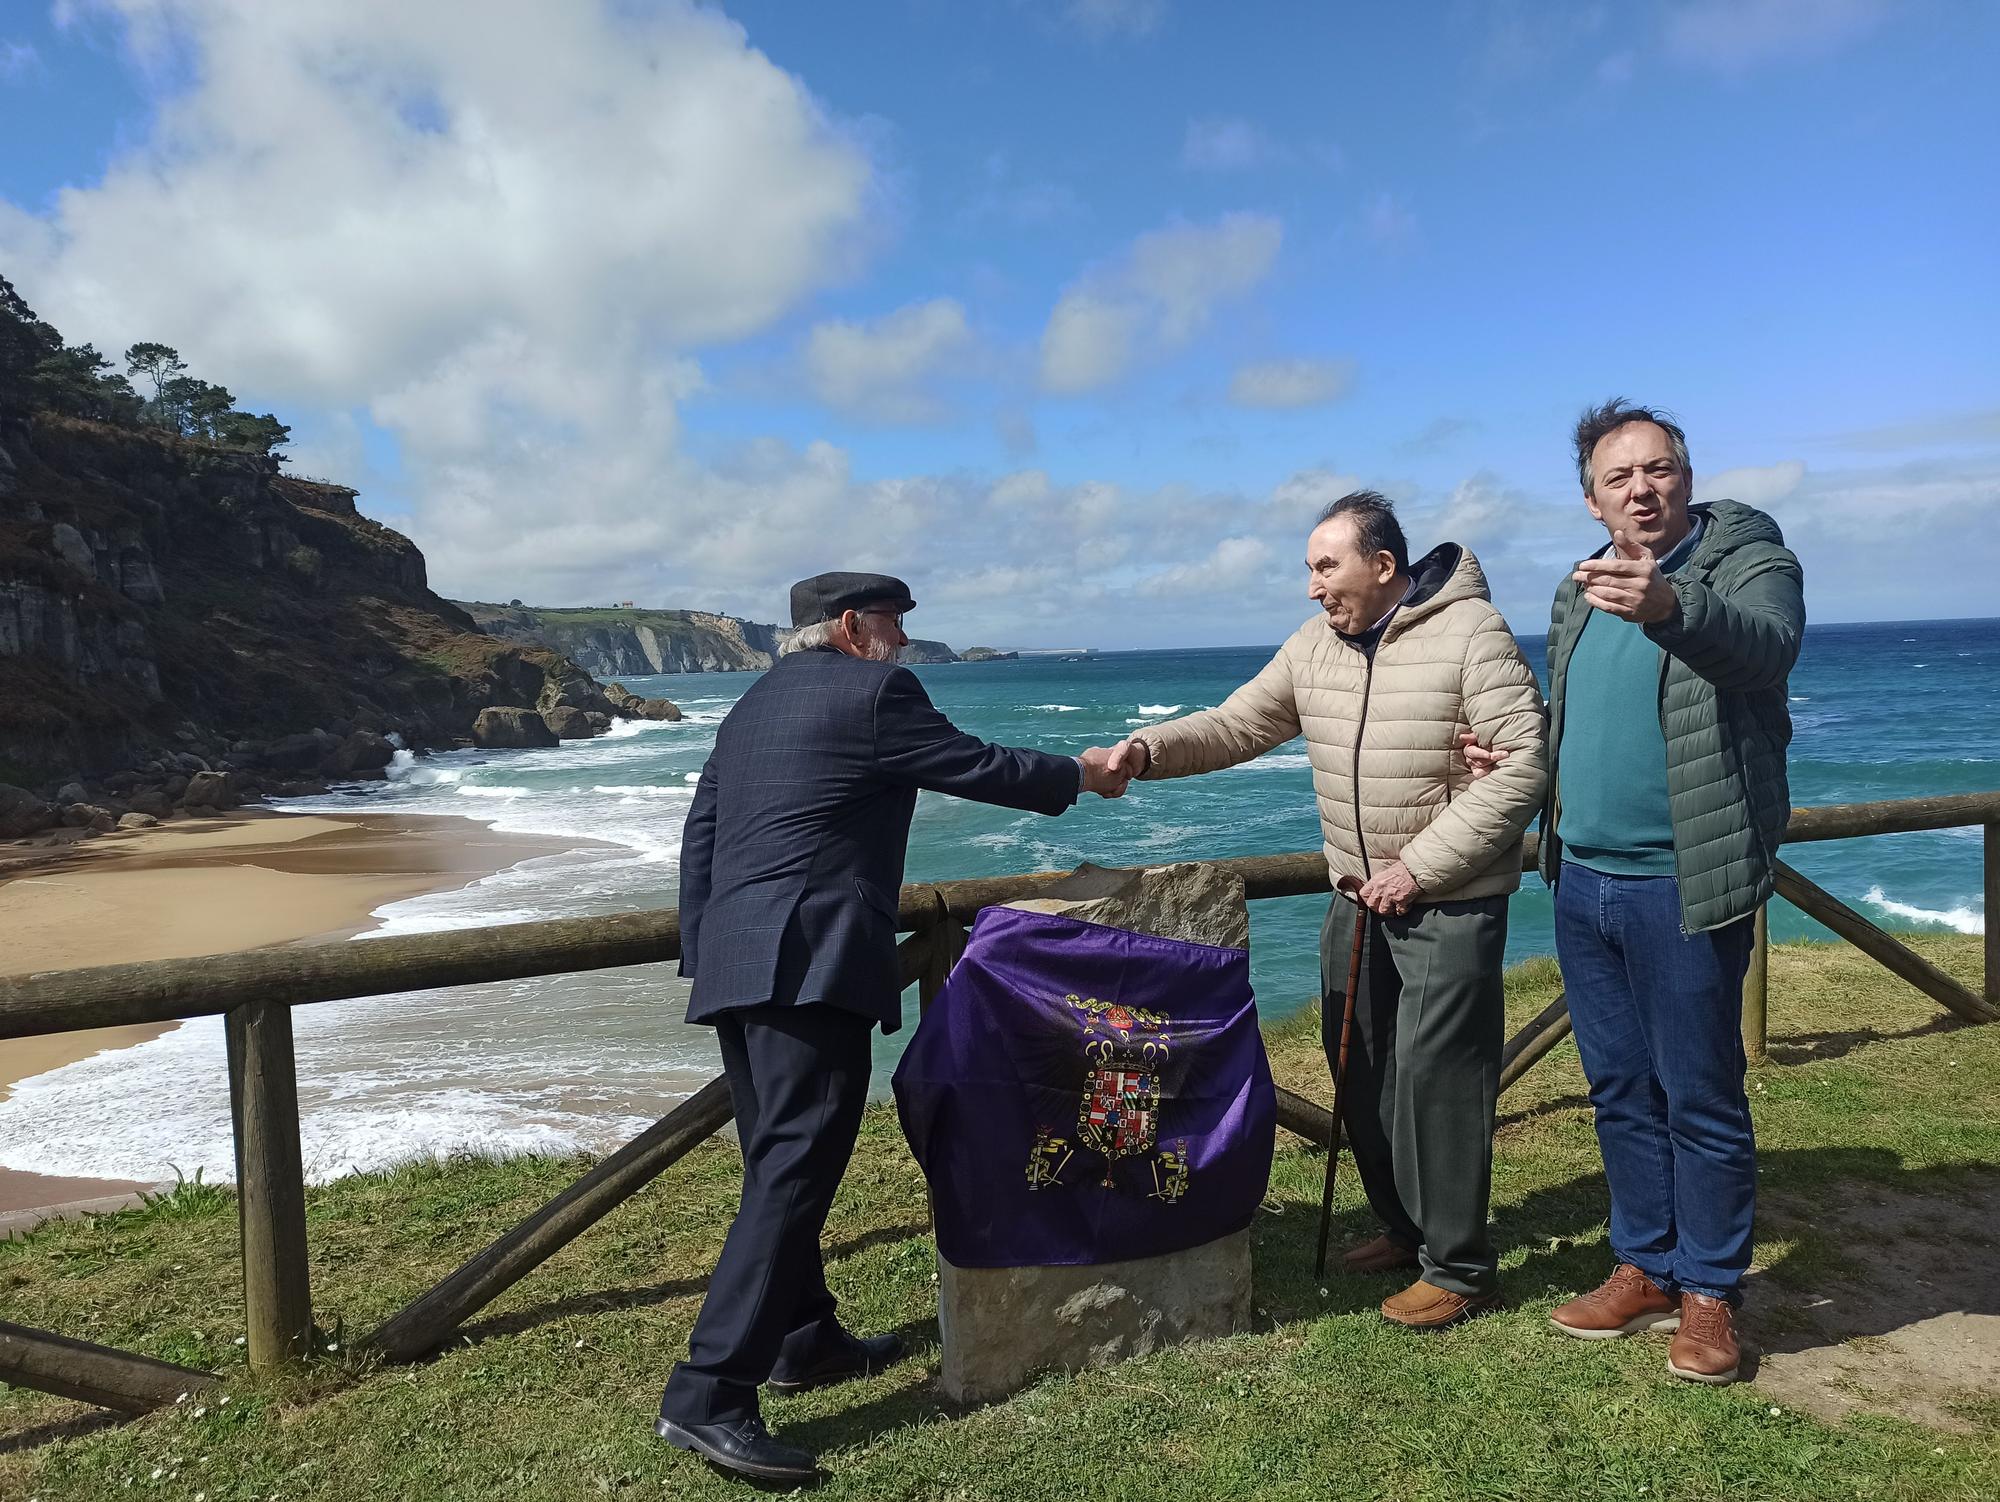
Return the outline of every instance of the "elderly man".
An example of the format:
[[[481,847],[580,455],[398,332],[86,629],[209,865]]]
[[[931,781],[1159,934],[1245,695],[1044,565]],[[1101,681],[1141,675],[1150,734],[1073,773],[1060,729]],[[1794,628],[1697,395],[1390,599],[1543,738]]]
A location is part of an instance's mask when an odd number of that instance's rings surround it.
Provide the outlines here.
[[[1487,1230],[1493,1120],[1503,1033],[1502,968],[1509,894],[1520,885],[1522,833],[1543,800],[1545,743],[1542,704],[1535,678],[1489,596],[1481,569],[1469,550],[1447,542],[1413,565],[1389,501],[1363,490],[1329,505],[1307,541],[1308,595],[1321,607],[1258,675],[1217,708],[1141,730],[1112,750],[1111,767],[1153,779],[1204,773],[1249,760],[1305,732],[1327,856],[1333,877],[1356,876],[1371,916],[1342,1112],[1365,1191],[1386,1233],[1346,1255],[1353,1271],[1420,1267],[1421,1278],[1380,1306],[1386,1319],[1416,1329],[1439,1328],[1496,1304],[1496,1256]],[[1330,1065],[1344,1008],[1347,907],[1336,897],[1322,932],[1323,1014]],[[1461,751],[1467,739],[1507,752],[1503,763],[1475,783]]]
[[[1574,434],[1575,458],[1586,505],[1610,539],[1559,586],[1549,636],[1552,775],[1540,849],[1541,874],[1555,891],[1555,937],[1576,1039],[1588,1080],[1611,1199],[1610,1240],[1616,1268],[1605,1284],[1553,1311],[1557,1329],[1584,1339],[1671,1328],[1668,1371],[1695,1382],[1729,1383],[1739,1371],[1733,1311],[1751,1252],[1756,1159],[1740,1032],[1741,993],[1756,912],[1772,891],[1771,864],[1789,816],[1787,681],[1805,626],[1801,568],[1770,517],[1728,499],[1695,506],[1686,436],[1665,414],[1615,400],[1585,413]]]
[[[689,1356],[671,1372],[655,1431],[733,1474],[763,1482],[800,1485],[816,1475],[815,1457],[771,1437],[759,1416],[758,1385],[789,1393],[876,1372],[900,1354],[895,1335],[859,1339],[840,1326],[823,1274],[818,1239],[856,1138],[870,1071],[870,1030],[901,1025],[895,932],[907,837],[919,788],[1055,816],[1086,791],[1117,797],[1127,779],[1106,769],[1102,751],[1079,758],[989,745],[952,727],[896,655],[908,643],[900,622],[914,603],[903,581],[884,575],[831,572],[794,585],[788,654],[746,692],[722,722],[685,826],[681,874],[682,973],[693,978],[687,1020],[715,1026],[745,1161],[742,1198],[692,1333]]]

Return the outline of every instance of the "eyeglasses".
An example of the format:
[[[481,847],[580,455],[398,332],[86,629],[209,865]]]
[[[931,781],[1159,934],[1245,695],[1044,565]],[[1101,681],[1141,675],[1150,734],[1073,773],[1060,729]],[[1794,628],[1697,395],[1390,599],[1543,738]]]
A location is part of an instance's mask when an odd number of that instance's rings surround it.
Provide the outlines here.
[[[868,615],[874,615],[888,620],[898,629],[902,628],[904,619],[903,612],[878,609],[865,609],[856,613]]]

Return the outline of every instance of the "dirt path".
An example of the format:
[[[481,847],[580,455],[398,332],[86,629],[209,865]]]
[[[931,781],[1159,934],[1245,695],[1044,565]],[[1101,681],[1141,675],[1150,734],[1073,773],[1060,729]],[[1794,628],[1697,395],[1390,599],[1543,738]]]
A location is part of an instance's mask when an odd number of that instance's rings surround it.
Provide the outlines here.
[[[1962,1192],[1931,1197],[1861,1182],[1843,1186],[1842,1202],[1806,1204],[1778,1200],[1770,1206],[1772,1223],[1804,1223],[1835,1234],[1848,1267],[1808,1288],[1793,1279],[1754,1275],[1746,1285],[1746,1327],[1763,1348],[1753,1379],[1775,1402],[1835,1420],[1857,1412],[1881,1413],[1964,1433],[1993,1425],[2000,1377],[2000,1175],[1969,1178]]]

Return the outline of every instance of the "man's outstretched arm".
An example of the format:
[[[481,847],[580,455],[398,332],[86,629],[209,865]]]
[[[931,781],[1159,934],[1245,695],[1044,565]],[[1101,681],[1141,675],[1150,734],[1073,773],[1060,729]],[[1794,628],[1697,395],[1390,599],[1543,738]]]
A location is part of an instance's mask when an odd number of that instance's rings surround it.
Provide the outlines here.
[[[904,669],[886,677],[875,701],[876,760],[887,774],[926,789],[987,803],[1058,815],[1087,790],[1117,797],[1127,780],[1108,771],[1101,755],[1092,760],[988,743],[955,727],[931,702],[918,679]]]

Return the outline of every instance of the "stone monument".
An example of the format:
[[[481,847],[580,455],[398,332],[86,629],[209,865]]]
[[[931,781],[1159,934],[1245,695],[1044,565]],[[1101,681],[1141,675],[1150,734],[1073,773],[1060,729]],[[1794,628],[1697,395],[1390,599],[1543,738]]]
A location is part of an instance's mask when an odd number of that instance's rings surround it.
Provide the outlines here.
[[[1248,1329],[1252,1315],[1252,1266],[1248,1228],[1200,1245],[1161,1256],[1086,1265],[958,1267],[939,1257],[941,1386],[949,1399],[964,1403],[994,1401],[1017,1391],[1043,1371],[1105,1366],[1179,1342],[1217,1338]],[[1039,896],[1008,905],[1161,937],[1247,950],[1248,917],[1242,880],[1204,863],[1184,863],[1138,871],[1110,870],[1086,865]]]

